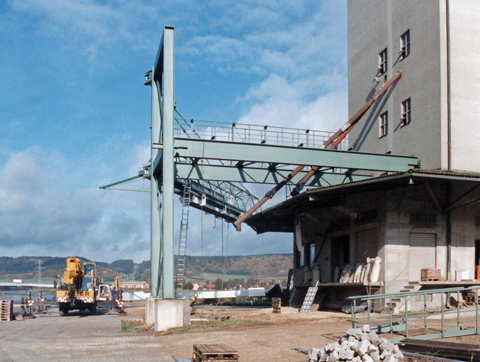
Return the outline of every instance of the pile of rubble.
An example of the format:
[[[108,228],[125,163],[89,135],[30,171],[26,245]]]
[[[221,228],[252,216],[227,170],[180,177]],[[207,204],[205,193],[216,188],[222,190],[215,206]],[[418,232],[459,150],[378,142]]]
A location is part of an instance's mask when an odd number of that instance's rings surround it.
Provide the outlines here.
[[[309,362],[335,362],[339,361],[358,362],[395,362],[403,360],[404,357],[398,346],[393,344],[384,338],[379,338],[375,331],[370,331],[369,325],[366,325],[362,328],[351,328],[347,331],[347,335],[343,337],[337,342],[329,343],[322,348],[312,348],[309,354]]]

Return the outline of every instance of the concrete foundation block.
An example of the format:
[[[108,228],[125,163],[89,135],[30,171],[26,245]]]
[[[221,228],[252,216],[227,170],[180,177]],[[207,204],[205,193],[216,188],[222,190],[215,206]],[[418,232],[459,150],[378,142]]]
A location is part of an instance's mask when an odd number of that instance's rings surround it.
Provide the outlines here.
[[[155,324],[155,331],[164,331],[168,329],[181,327],[190,324],[190,314],[189,301],[186,299],[172,299],[148,298],[146,302],[146,324],[149,325]]]
[[[148,297],[145,301],[145,324],[146,326],[150,326],[154,324],[155,322],[154,303],[155,298]]]

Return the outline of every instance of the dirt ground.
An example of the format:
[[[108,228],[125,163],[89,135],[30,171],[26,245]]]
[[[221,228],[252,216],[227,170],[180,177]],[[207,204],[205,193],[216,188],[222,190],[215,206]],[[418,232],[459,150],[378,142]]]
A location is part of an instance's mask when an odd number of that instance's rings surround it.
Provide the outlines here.
[[[282,307],[282,314],[274,314],[271,308],[254,308],[198,306],[191,318],[192,322],[191,326],[165,332],[158,334],[158,338],[170,354],[179,361],[190,361],[194,344],[225,344],[238,351],[241,361],[307,361],[307,355],[291,349],[296,346],[304,350],[309,350],[314,347],[322,347],[327,343],[339,340],[352,325],[348,320],[351,316],[340,312],[326,311],[313,312],[307,314],[299,313],[297,309]],[[480,335],[472,335],[442,339],[446,342],[466,343],[480,345]],[[401,335],[385,334],[385,338],[395,338]],[[139,308],[135,313],[140,317],[143,312],[143,308]]]
[[[282,307],[281,314],[272,314],[272,308],[226,308],[202,306],[196,308],[195,312],[191,317],[193,323],[190,327],[171,332],[164,333],[158,337],[173,357],[180,361],[191,358],[194,344],[225,344],[238,351],[241,361],[306,361],[306,355],[292,349],[292,347],[300,347],[305,350],[309,350],[313,347],[321,347],[330,342],[338,340],[351,325],[347,320],[349,315],[337,312],[317,312],[305,314],[300,314],[297,309]]]

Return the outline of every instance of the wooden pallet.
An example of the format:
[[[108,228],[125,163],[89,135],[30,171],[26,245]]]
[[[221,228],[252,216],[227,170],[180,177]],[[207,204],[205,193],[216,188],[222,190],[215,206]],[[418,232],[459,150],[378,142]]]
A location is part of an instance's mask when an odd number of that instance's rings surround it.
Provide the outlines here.
[[[439,281],[440,279],[441,274],[441,270],[439,269],[421,269],[421,281]]]
[[[192,362],[215,361],[215,362],[232,361],[239,361],[239,355],[237,351],[226,345],[222,344],[194,344],[193,349]]]

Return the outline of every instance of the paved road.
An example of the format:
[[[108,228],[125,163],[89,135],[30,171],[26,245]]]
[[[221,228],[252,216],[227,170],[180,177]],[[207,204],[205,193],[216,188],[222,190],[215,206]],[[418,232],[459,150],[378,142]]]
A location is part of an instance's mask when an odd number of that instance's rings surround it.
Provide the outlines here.
[[[7,322],[0,322],[0,361],[26,361],[30,362],[37,361],[92,361],[145,361],[176,362],[174,358],[168,355],[165,348],[161,344],[158,337],[145,333],[133,333],[121,332],[121,319],[128,319],[124,316],[108,315],[104,310],[99,310],[97,315],[93,315],[77,312],[64,317],[60,317],[57,310],[52,309],[50,315],[40,315],[35,319]]]

